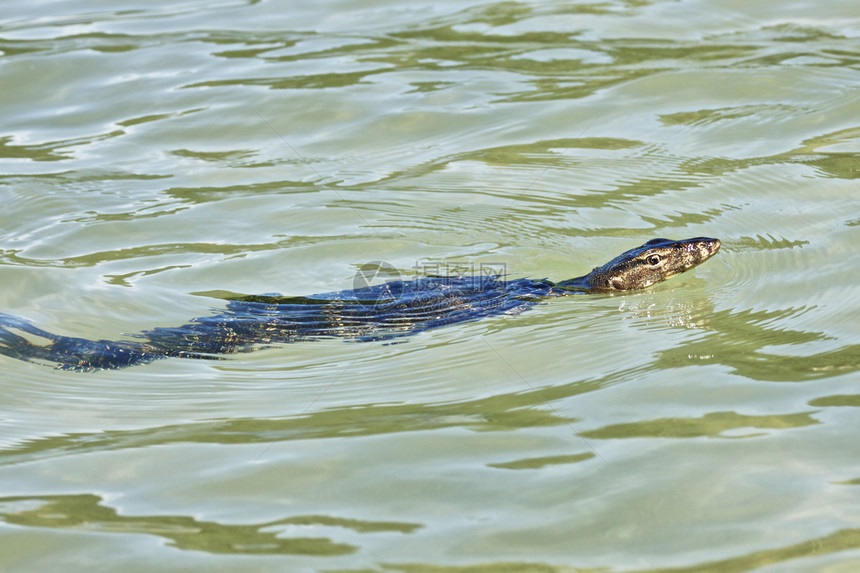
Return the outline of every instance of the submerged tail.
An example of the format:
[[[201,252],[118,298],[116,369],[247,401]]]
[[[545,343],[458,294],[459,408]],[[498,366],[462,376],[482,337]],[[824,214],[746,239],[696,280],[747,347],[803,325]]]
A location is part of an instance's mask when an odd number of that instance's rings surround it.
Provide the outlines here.
[[[165,353],[144,343],[129,341],[110,341],[102,340],[94,341],[78,338],[55,335],[38,328],[24,319],[11,315],[0,313],[0,354],[25,361],[55,365],[59,369],[78,370],[115,369],[148,362],[164,357]]]

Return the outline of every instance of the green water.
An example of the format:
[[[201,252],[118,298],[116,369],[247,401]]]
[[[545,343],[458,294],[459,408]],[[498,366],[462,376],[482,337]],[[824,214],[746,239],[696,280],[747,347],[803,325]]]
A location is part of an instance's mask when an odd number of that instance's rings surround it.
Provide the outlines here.
[[[0,16],[0,312],[21,316],[54,333],[110,340],[157,326],[176,326],[224,307],[212,292],[309,294],[351,288],[355,271],[368,261],[386,261],[407,275],[430,264],[503,265],[511,275],[569,279],[652,237],[718,236],[723,250],[697,270],[645,291],[619,296],[585,296],[553,301],[518,316],[501,316],[423,333],[397,344],[324,341],[271,348],[221,361],[167,360],[124,370],[80,374],[0,357],[0,571],[339,571],[343,572],[794,571],[850,572],[860,568],[860,185],[860,9],[855,1],[794,2],[717,0],[572,2],[334,1],[37,2],[10,0]]]

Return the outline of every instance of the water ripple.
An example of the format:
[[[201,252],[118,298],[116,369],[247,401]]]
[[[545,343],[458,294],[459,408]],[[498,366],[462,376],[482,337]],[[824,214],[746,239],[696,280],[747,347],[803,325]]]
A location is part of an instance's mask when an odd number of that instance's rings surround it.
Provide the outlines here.
[[[652,237],[717,236],[724,242],[719,256],[693,271],[642,292],[546,302],[518,316],[500,316],[419,334],[403,344],[321,342],[282,345],[217,361],[164,360],[133,371],[74,374],[2,359],[1,518],[11,539],[3,559],[31,571],[50,561],[77,564],[82,553],[117,571],[145,552],[148,562],[193,569],[200,554],[224,568],[231,555],[281,558],[274,567],[312,570],[482,568],[688,570],[750,569],[757,566],[850,567],[849,550],[856,548],[857,423],[858,291],[858,63],[856,7],[852,3],[612,2],[264,2],[225,0],[95,6],[73,0],[35,12],[31,2],[9,0],[0,18],[2,78],[0,132],[0,309],[67,336],[109,340],[223,311],[223,292],[306,294],[346,289],[366,261],[386,261],[406,276],[432,266],[500,264],[511,277],[569,279]]]

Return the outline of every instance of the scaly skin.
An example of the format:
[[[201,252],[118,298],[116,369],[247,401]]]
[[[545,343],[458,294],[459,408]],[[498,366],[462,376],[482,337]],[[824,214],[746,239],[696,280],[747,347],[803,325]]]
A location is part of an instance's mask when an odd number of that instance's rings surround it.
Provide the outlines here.
[[[335,337],[364,341],[387,339],[408,335],[449,324],[470,321],[497,314],[517,314],[548,298],[574,294],[615,292],[645,288],[697,266],[715,254],[721,248],[719,239],[694,238],[680,241],[654,239],[613,259],[584,276],[556,283],[546,280],[520,279],[505,281],[492,277],[429,277],[307,297],[247,296],[232,300],[224,313],[192,320],[188,325],[147,330],[127,341],[90,340],[51,334],[18,317],[0,313],[0,354],[26,361],[52,364],[61,369],[78,370],[115,369],[169,357],[216,359],[225,354],[249,351],[268,345]]]

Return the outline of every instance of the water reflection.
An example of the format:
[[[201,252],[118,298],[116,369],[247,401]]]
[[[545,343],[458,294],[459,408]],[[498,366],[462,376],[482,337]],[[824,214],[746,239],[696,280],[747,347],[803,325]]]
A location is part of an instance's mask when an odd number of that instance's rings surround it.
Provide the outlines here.
[[[697,418],[666,418],[611,425],[585,432],[581,435],[586,438],[603,439],[648,438],[744,437],[754,437],[764,435],[760,432],[749,432],[745,434],[739,434],[733,431],[747,428],[770,429],[780,429],[804,427],[820,423],[809,413],[798,413],[775,415],[745,415],[734,412],[712,412]]]
[[[358,549],[353,545],[335,542],[325,537],[306,537],[299,534],[304,527],[315,532],[327,528],[349,529],[357,533],[371,533],[386,532],[408,534],[422,526],[414,523],[368,521],[311,515],[296,516],[262,523],[240,525],[198,520],[192,517],[175,515],[163,515],[137,516],[120,514],[99,496],[92,494],[71,495],[39,495],[0,497],[0,519],[11,525],[26,527],[81,530],[101,533],[144,534],[157,536],[168,540],[175,548],[219,554],[281,554],[331,556],[350,554]]]
[[[210,368],[178,363],[117,378],[77,377],[4,363],[4,479],[29,495],[0,498],[0,518],[34,542],[20,549],[25,566],[59,530],[87,529],[92,559],[125,558],[121,532],[154,535],[178,548],[220,554],[303,554],[320,556],[320,568],[344,570],[323,556],[357,557],[370,530],[386,537],[362,567],[403,573],[645,570],[682,573],[845,565],[860,546],[851,496],[860,480],[850,464],[859,396],[850,389],[860,365],[856,333],[856,188],[858,172],[856,8],[848,3],[614,2],[337,2],[199,2],[144,4],[112,12],[71,0],[56,15],[36,14],[29,2],[10,2],[0,23],[4,112],[0,143],[4,221],[0,256],[5,310],[106,335],[185,313],[190,291],[311,292],[367,260],[389,260],[399,267],[452,257],[507,261],[512,272],[560,279],[574,276],[632,237],[714,235],[727,240],[720,260],[669,288],[622,298],[593,298],[420,341],[392,350],[368,345],[366,359],[352,361],[343,346],[256,355]],[[334,478],[347,492],[334,513],[325,505],[263,523],[248,498],[276,496],[242,480],[242,468],[274,442],[290,452],[273,463],[273,484],[317,455],[364,467],[380,489],[377,509],[347,497],[367,484],[346,474]],[[130,515],[95,489],[115,456],[166,459],[178,443],[197,461],[211,449],[241,458],[204,475],[187,468],[189,515]],[[169,478],[126,475],[109,490],[132,497],[173,489]],[[300,415],[293,401],[331,383],[337,366],[354,363],[355,376]],[[482,359],[485,335],[522,377]],[[385,522],[391,497],[415,511],[411,522]],[[427,466],[392,463],[391,441]],[[68,496],[69,468],[77,468],[88,493]],[[232,514],[240,527],[199,517]]]
[[[576,420],[563,417],[545,406],[550,401],[592,391],[618,377],[614,375],[604,380],[574,383],[562,386],[505,394],[482,399],[451,404],[401,405],[371,404],[350,406],[309,412],[301,416],[280,418],[233,418],[131,430],[111,430],[40,438],[0,451],[0,459],[9,464],[68,454],[181,443],[261,444],[285,441],[330,438],[351,438],[371,435],[434,430],[457,427],[478,431],[511,431],[516,429],[572,425]]]
[[[813,342],[826,340],[829,336],[823,332],[792,330],[782,325],[792,323],[784,319],[794,317],[803,312],[805,308],[792,308],[784,310],[759,311],[715,310],[701,325],[708,331],[707,335],[659,352],[655,364],[657,368],[671,368],[689,364],[720,364],[730,367],[732,372],[753,380],[799,382],[855,372],[860,370],[860,345],[846,345],[830,350],[799,355],[778,354],[764,350],[771,347],[796,347]]]

